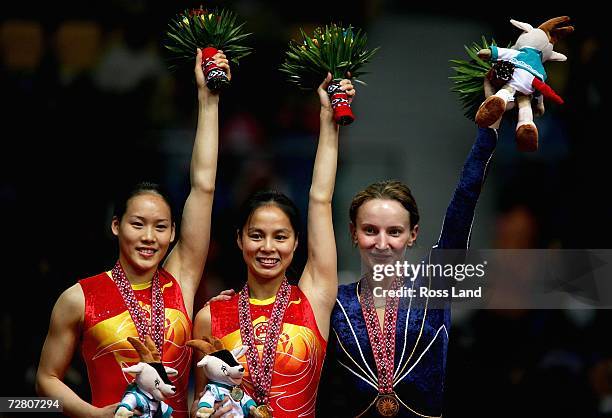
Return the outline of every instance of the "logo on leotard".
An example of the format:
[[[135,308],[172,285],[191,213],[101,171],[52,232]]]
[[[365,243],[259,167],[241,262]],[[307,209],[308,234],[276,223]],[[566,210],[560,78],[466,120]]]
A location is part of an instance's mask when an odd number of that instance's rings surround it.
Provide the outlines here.
[[[265,321],[259,323],[254,326],[253,331],[254,329],[255,344],[258,345],[264,345],[268,328],[268,323],[269,322]]]

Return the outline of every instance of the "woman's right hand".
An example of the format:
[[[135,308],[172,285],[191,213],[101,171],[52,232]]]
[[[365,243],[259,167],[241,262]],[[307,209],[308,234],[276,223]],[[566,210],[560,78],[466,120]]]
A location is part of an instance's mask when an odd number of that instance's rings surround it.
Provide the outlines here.
[[[108,405],[104,407],[98,408],[96,408],[95,413],[93,416],[95,418],[113,418],[115,415],[115,411],[120,403],[116,403],[114,404]],[[142,414],[137,411],[134,412],[133,416],[138,416]]]
[[[331,103],[327,89],[328,85],[332,82],[332,74],[328,72],[327,76],[322,82],[318,88],[317,91],[320,101],[321,106],[321,110],[331,114],[333,114]],[[341,90],[345,92],[348,97],[349,103],[350,105],[356,93],[355,89],[350,78],[349,79],[342,79],[339,83],[341,87]]]
[[[199,47],[196,52],[195,66],[194,70],[196,82],[198,89],[198,95],[200,99],[213,96],[218,98],[218,93],[214,93],[206,87],[206,82],[204,72],[202,68],[202,51]],[[231,80],[231,71],[228,60],[222,50],[219,50],[213,57],[217,66],[225,71],[229,80]]]

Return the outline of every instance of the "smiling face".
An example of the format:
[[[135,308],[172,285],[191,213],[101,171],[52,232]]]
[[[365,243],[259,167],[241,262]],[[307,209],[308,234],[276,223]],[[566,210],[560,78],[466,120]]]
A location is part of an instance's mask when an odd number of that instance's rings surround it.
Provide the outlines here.
[[[164,199],[158,194],[149,192],[136,195],[129,199],[126,210],[121,219],[114,217],[112,223],[112,233],[118,237],[119,243],[121,264],[127,273],[142,275],[156,269],[166,254],[170,244],[174,239],[174,225],[171,220],[170,208]]]
[[[418,235],[418,225],[411,227],[410,214],[398,201],[390,199],[370,199],[363,203],[357,210],[355,222],[350,224],[352,239],[359,248],[362,262],[370,272],[375,264],[390,264],[403,259],[406,249],[413,245]]]
[[[293,258],[294,252],[297,246],[297,237],[289,218],[282,209],[273,204],[257,207],[239,233],[237,239],[238,246],[242,250],[243,258],[247,266],[249,278],[269,280],[282,279]]]

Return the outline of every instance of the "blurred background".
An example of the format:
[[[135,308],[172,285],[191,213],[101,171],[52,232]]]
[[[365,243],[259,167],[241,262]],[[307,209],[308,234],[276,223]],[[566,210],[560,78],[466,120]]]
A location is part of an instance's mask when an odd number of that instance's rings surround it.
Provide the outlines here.
[[[421,211],[419,245],[426,248],[437,239],[444,213],[477,130],[464,115],[451,89],[449,59],[466,59],[463,47],[486,36],[505,46],[520,34],[508,21],[512,18],[538,25],[554,15],[570,15],[577,31],[555,48],[569,57],[567,62],[546,64],[550,84],[567,102],[562,107],[547,103],[547,114],[536,121],[540,132],[540,151],[532,154],[520,154],[514,146],[514,115],[507,115],[475,219],[472,240],[473,248],[608,248],[611,228],[608,194],[610,142],[605,136],[609,105],[608,46],[604,44],[605,16],[585,6],[555,9],[531,6],[516,14],[463,5],[441,9],[434,2],[417,4],[396,0],[312,1],[293,4],[243,0],[203,4],[230,7],[246,21],[256,53],[233,67],[232,86],[221,97],[220,150],[211,251],[195,308],[226,287],[240,288],[246,275],[235,241],[234,218],[235,208],[254,190],[270,186],[290,194],[305,214],[318,128],[318,98],[289,84],[278,70],[288,40],[297,39],[299,26],[309,31],[318,25],[338,20],[367,30],[371,47],[382,46],[369,68],[353,105],[357,121],[341,130],[341,152],[334,204],[334,215],[341,281],[350,282],[359,277],[359,254],[349,245],[348,208],[353,195],[371,182],[394,177],[411,185]],[[200,6],[200,2],[166,2],[115,0],[77,4],[51,2],[3,5],[0,17],[0,115],[2,127],[0,198],[5,242],[3,256],[4,279],[0,309],[0,359],[6,372],[1,395],[32,396],[35,371],[54,302],[62,291],[78,280],[111,268],[118,253],[110,231],[111,203],[118,189],[144,179],[161,182],[170,192],[176,210],[180,211],[189,189],[188,167],[196,122],[196,90],[191,69],[169,74],[161,45],[168,20],[184,8]],[[569,308],[565,310],[531,311],[479,311],[456,314],[450,336],[445,417],[479,416],[612,417],[612,348],[608,335],[610,312]],[[78,354],[65,380],[87,399],[87,376]],[[302,238],[293,270],[301,272],[306,244]]]

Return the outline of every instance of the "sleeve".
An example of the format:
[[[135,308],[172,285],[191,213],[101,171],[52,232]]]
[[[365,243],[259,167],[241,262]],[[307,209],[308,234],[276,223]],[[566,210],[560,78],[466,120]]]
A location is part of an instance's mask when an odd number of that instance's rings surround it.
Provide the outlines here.
[[[251,406],[256,407],[257,407],[257,405],[254,400],[246,395],[245,393],[245,398],[247,398],[248,397],[248,399],[242,406],[243,415],[246,417],[247,416],[249,416],[249,414]]]
[[[115,414],[119,408],[124,407],[130,411],[133,411],[136,406],[138,406],[138,401],[136,397],[133,393],[127,392],[126,392],[123,397],[120,403],[117,407],[115,411]]]
[[[496,46],[492,45],[490,48],[492,53],[491,60],[493,61],[504,60],[508,60],[517,56],[520,52],[520,51],[508,48],[500,48]]]
[[[198,404],[198,408],[206,407],[209,408],[213,408],[215,400],[217,400],[215,394],[214,394],[212,389],[215,388],[210,385],[205,386],[205,391],[203,395],[200,399]]]
[[[173,408],[164,402],[161,403],[162,414],[162,418],[170,418],[172,414],[173,410]]]
[[[488,170],[488,166],[494,151],[497,141],[497,132],[489,128],[479,128],[476,140],[464,164],[459,181],[446,212],[440,236],[434,248],[455,249],[461,249],[468,248],[473,220],[476,206]]]
[[[493,45],[492,44],[489,48],[491,51],[491,59],[492,61],[496,61],[498,60],[499,52],[497,46]]]

